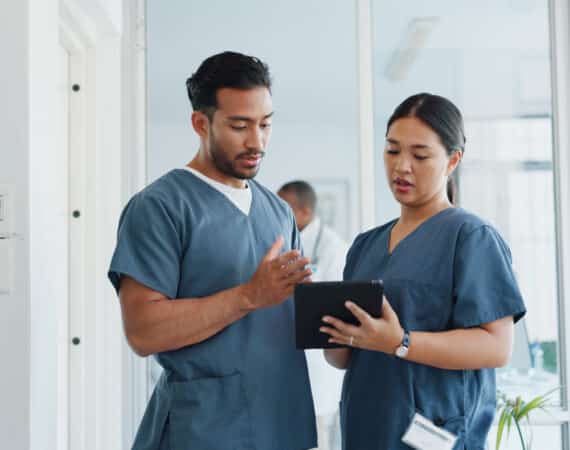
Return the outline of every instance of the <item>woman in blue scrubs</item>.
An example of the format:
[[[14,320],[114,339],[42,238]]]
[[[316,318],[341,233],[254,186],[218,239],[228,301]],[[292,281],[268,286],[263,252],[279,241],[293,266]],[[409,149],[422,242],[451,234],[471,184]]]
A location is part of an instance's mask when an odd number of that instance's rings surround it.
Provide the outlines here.
[[[412,423],[418,414],[437,427],[428,432],[436,441],[430,448],[445,448],[443,440],[437,445],[437,431],[443,429],[457,437],[453,449],[483,450],[495,409],[495,368],[506,364],[511,353],[513,324],[524,315],[525,309],[512,268],[510,250],[497,231],[477,216],[453,205],[448,192],[448,181],[464,155],[465,140],[462,116],[458,108],[445,98],[429,94],[419,94],[406,99],[394,112],[388,122],[384,158],[387,179],[392,193],[401,206],[401,213],[397,219],[359,235],[348,252],[344,280],[383,279],[385,291],[381,318],[375,319],[349,301],[346,307],[358,318],[360,325],[354,326],[326,315],[321,331],[330,334],[330,341],[349,347],[325,350],[327,360],[336,367],[347,368],[341,400],[341,423],[344,450],[401,450],[413,448],[401,440],[407,432],[425,433],[425,428]]]

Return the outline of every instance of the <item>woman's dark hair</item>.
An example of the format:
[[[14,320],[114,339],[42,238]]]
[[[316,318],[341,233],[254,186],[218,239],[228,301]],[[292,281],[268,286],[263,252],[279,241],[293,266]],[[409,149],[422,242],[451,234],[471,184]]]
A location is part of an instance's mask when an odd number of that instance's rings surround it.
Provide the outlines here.
[[[420,93],[407,98],[397,107],[387,122],[386,136],[391,125],[398,119],[408,117],[414,117],[420,120],[430,127],[439,137],[449,156],[458,151],[464,152],[466,140],[465,136],[463,119],[460,110],[449,100],[443,97],[427,93]],[[447,190],[447,194],[451,203],[455,203],[456,197],[456,188],[451,175],[448,179]]]
[[[271,79],[268,66],[257,58],[239,53],[226,51],[212,56],[203,61],[197,70],[186,82],[188,96],[194,110],[203,112],[211,119],[214,112],[217,108],[217,91],[222,88],[250,89],[260,87],[265,87],[271,92]]]

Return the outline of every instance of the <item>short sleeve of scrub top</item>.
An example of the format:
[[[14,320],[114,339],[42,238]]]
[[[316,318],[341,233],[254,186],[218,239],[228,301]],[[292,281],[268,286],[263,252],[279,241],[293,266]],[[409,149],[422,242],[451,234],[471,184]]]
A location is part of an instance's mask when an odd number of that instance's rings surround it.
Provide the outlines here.
[[[460,238],[455,256],[455,265],[453,285],[453,296],[456,300],[452,317],[453,328],[468,328],[491,322],[512,315],[516,323],[526,312],[511,264],[511,255],[508,247],[498,233],[491,227],[485,225],[476,228]]]
[[[126,275],[149,288],[161,293],[171,299],[176,298],[180,274],[181,244],[178,231],[166,205],[158,196],[143,191],[131,199],[120,219],[117,240],[117,246],[110,265],[109,278],[118,293],[121,276]]]

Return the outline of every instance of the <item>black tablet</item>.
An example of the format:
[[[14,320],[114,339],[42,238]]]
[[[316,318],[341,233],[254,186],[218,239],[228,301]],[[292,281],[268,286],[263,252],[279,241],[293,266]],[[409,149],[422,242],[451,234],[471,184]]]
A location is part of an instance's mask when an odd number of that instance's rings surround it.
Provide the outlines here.
[[[349,300],[358,305],[372,316],[381,317],[383,294],[383,284],[381,280],[372,280],[370,281],[348,281],[303,283],[296,285],[294,294],[295,310],[296,344],[297,349],[324,348],[330,348],[343,347],[341,345],[328,342],[329,335],[318,330],[321,326],[326,325],[322,320],[323,316],[328,315],[358,326],[358,319],[344,306],[345,302]]]

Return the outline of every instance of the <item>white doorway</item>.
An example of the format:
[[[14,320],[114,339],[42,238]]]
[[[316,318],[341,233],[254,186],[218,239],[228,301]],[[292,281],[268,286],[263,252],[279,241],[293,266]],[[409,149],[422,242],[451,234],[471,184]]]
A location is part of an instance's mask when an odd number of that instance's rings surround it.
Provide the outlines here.
[[[59,51],[58,112],[58,155],[62,181],[59,191],[62,195],[61,204],[57,214],[61,216],[61,229],[65,235],[62,251],[57,257],[65,285],[61,291],[66,293],[58,302],[58,366],[58,396],[60,408],[58,419],[58,450],[87,450],[86,427],[88,416],[86,397],[88,392],[87,373],[88,353],[89,346],[85,346],[85,281],[86,277],[85,252],[85,190],[86,182],[85,159],[86,128],[85,105],[85,51],[75,44],[69,32],[62,32]]]
[[[68,92],[70,56],[66,47],[60,42],[58,53],[57,113],[57,152],[62,175],[60,189],[58,215],[60,217],[61,251],[58,257],[62,275],[60,292],[63,296],[58,301],[57,307],[58,327],[58,368],[57,389],[59,412],[57,420],[57,440],[58,450],[69,450],[69,409],[68,404],[69,398],[68,385],[69,381],[68,320],[69,314],[68,310],[69,296],[69,235],[67,213],[69,206],[68,196],[69,188],[68,176],[69,154],[69,97]]]

